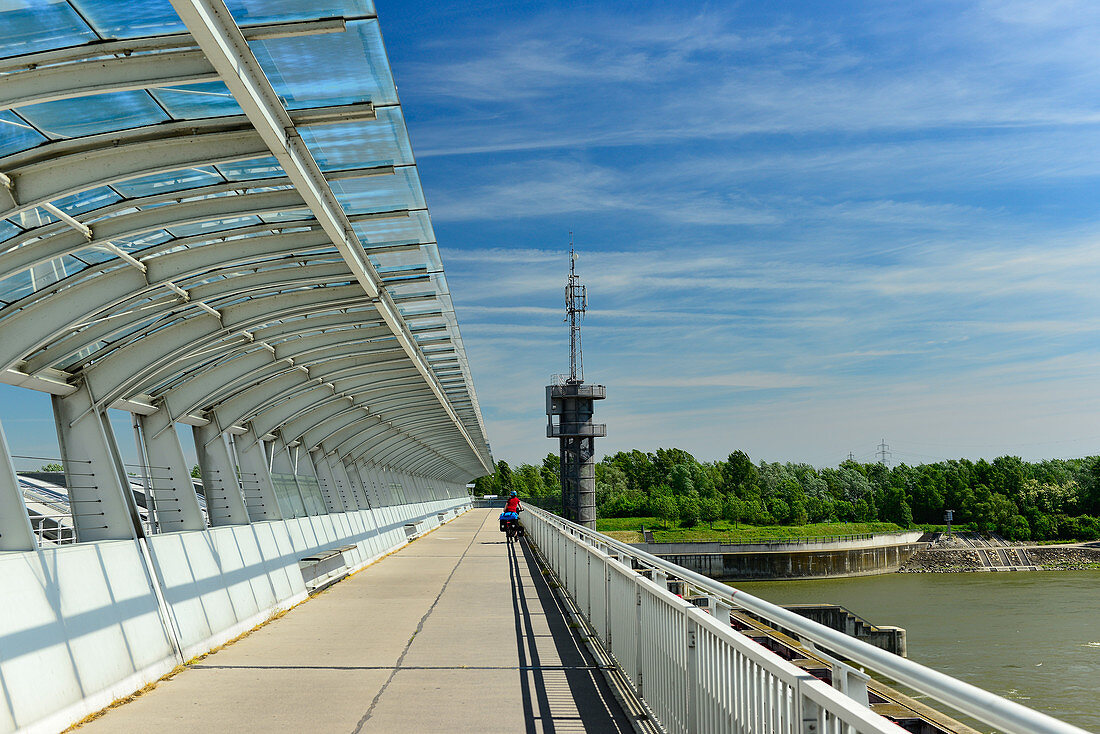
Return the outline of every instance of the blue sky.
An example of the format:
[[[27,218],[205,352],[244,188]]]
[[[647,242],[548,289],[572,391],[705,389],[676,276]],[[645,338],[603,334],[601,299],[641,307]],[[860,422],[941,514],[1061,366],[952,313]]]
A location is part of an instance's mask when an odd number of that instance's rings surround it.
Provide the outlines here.
[[[496,457],[531,461],[554,447],[542,434],[542,388],[549,374],[567,369],[567,331],[560,318],[567,232],[574,229],[592,305],[584,330],[587,378],[609,385],[599,412],[610,426],[602,451],[677,445],[710,459],[743,447],[754,457],[834,464],[850,452],[870,458],[884,436],[898,461],[1013,453],[1031,457],[1094,454],[1100,441],[1097,332],[1100,218],[1096,209],[1100,151],[1100,5],[1073,2],[773,3],[466,3],[449,10],[379,2],[379,11]]]
[[[598,415],[610,425],[599,451],[678,445],[705,459],[743,448],[755,458],[834,464],[851,452],[870,461],[881,437],[893,447],[895,462],[1012,453],[1031,458],[1100,453],[1100,338],[1100,216],[1096,208],[1100,161],[1100,6],[1088,2],[643,3],[378,2],[378,10],[495,455],[513,462],[535,460],[556,447],[544,437],[543,388],[550,373],[568,371],[568,333],[561,314],[568,232],[573,229],[592,306],[584,328],[587,379],[609,386]],[[12,402],[10,389],[0,393],[0,415],[15,450],[35,451],[50,421]]]

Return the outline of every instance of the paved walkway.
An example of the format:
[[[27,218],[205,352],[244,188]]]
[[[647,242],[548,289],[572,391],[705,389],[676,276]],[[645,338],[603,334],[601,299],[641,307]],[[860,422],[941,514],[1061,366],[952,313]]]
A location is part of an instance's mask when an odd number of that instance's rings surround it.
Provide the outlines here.
[[[204,660],[136,700],[79,729],[81,734],[108,732],[407,732],[609,732],[631,732],[630,726],[585,649],[576,641],[551,591],[524,543],[507,546],[497,528],[498,510],[477,509],[462,516],[292,610],[289,614]]]

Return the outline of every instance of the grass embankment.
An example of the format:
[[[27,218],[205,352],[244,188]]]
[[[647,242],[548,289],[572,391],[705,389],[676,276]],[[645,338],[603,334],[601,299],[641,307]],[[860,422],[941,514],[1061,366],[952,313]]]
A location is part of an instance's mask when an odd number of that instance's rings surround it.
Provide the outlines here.
[[[715,522],[712,527],[705,522],[690,528],[671,524],[666,529],[659,519],[651,517],[634,517],[630,518],[601,518],[596,520],[596,529],[624,542],[643,542],[641,526],[653,531],[655,542],[694,542],[753,543],[773,542],[786,539],[820,538],[879,533],[891,533],[903,531],[901,527],[892,523],[818,523],[802,525],[753,526],[721,520]]]

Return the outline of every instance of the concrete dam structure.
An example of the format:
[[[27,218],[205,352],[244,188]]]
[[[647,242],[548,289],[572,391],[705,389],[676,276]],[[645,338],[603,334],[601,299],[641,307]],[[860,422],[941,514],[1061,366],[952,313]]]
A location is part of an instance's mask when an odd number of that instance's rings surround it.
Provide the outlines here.
[[[845,539],[752,544],[690,543],[654,543],[632,544],[637,548],[711,578],[723,580],[755,580],[840,577],[871,575],[897,571],[912,555],[928,545],[921,542],[922,532],[914,532]]]

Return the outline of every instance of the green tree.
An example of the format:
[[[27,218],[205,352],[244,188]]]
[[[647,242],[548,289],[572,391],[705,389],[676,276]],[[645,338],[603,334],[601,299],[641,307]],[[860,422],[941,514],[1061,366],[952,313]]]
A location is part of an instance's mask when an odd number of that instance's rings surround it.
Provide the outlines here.
[[[723,518],[731,522],[736,526],[745,516],[746,510],[745,503],[734,495],[731,494],[726,496],[723,506]]]
[[[722,517],[723,511],[723,501],[717,496],[703,497],[700,501],[700,515],[702,520],[706,522],[713,530],[713,523]]]
[[[729,455],[726,461],[721,463],[719,467],[723,485],[723,491],[735,494],[739,497],[743,497],[747,488],[756,484],[758,472],[748,455],[744,451],[738,450]]]
[[[652,515],[661,520],[666,530],[670,523],[678,518],[678,505],[666,487],[662,487],[651,496],[649,501],[650,511]]]
[[[65,470],[62,465],[58,463],[49,463],[40,467],[40,471],[45,472],[61,472]]]
[[[767,507],[776,524],[785,524],[789,522],[791,514],[790,506],[781,496],[776,496],[767,501]]]
[[[514,474],[506,461],[501,460],[496,462],[496,472],[497,480],[501,494],[509,495],[515,488]]]
[[[692,492],[692,493],[681,495],[677,497],[681,525],[688,527],[693,527],[698,524],[701,516],[700,499],[698,493]]]
[[[494,495],[499,494],[499,485],[495,474],[490,474],[475,479],[473,493],[475,497],[479,497],[487,495]]]
[[[696,491],[692,479],[692,471],[691,466],[685,463],[673,465],[667,476],[667,482],[673,494],[679,496],[687,495]]]
[[[892,522],[904,528],[910,527],[913,523],[912,511],[905,497],[904,491],[898,487],[889,487],[885,492],[882,510],[882,518],[887,521]]]
[[[192,467],[190,474],[192,478],[197,478],[202,479],[201,467],[197,464]]]

